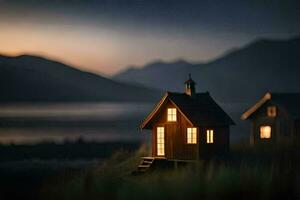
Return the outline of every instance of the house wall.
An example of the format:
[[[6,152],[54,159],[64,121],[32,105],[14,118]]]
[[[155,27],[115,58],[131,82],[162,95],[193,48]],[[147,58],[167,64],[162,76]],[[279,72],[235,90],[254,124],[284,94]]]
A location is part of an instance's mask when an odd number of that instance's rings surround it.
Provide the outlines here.
[[[224,154],[228,152],[229,151],[230,141],[230,131],[229,126],[204,126],[206,127],[201,127],[199,128],[200,138],[199,152],[200,156],[209,156],[213,155]],[[206,138],[206,131],[209,129],[214,131],[214,142],[212,143],[207,143]]]
[[[177,110],[177,122],[167,122],[167,108],[177,108],[171,102],[167,102],[162,108],[158,116],[153,125],[152,138],[152,156],[157,156],[157,144],[156,140],[157,132],[157,127],[165,127],[165,156],[167,159],[190,160],[198,159],[201,156],[207,155],[218,152],[223,153],[229,150],[229,126],[219,126],[201,127],[197,127],[197,144],[187,144],[187,127],[193,127],[191,123]],[[206,129],[214,129],[214,144],[206,144]]]
[[[295,121],[294,126],[294,136],[297,136],[295,137],[300,138],[300,120],[296,120],[298,121]]]
[[[156,146],[157,144],[156,139],[156,135],[157,127],[161,126],[165,128],[165,157],[169,159],[197,159],[197,155],[198,151],[197,151],[199,143],[195,144],[187,144],[187,140],[186,135],[187,127],[192,127],[192,126],[181,113],[177,110],[177,122],[167,122],[167,108],[175,108],[175,106],[169,101],[163,106],[155,123],[154,123],[152,135],[152,152],[153,156],[157,156],[157,150]]]
[[[290,138],[293,134],[294,130],[294,126],[293,121],[289,116],[285,109],[279,105],[274,104],[273,102],[269,101],[259,109],[255,112],[251,118],[252,120],[252,128],[250,138],[250,144],[271,143],[282,141]],[[260,136],[260,128],[261,126],[265,126],[267,125],[272,127],[271,138],[269,139],[261,139]],[[269,117],[267,114],[267,108],[270,106],[276,106],[277,110],[277,114],[276,117]]]

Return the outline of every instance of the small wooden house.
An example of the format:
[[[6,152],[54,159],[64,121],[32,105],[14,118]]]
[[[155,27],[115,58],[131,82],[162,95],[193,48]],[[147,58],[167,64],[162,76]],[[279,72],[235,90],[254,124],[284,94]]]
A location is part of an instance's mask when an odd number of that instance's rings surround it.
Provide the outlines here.
[[[208,92],[204,93],[196,93],[195,83],[190,77],[185,83],[185,93],[179,93],[167,92],[149,115],[141,125],[141,129],[152,129],[152,158],[161,158],[169,160],[197,160],[202,156],[227,152],[229,149],[230,125],[234,125],[233,121],[213,99]]]
[[[250,139],[250,144],[270,143],[279,142],[288,140],[292,139],[297,136],[300,137],[300,93],[266,93],[257,103],[243,114],[241,118],[243,120],[252,120],[252,129]]]

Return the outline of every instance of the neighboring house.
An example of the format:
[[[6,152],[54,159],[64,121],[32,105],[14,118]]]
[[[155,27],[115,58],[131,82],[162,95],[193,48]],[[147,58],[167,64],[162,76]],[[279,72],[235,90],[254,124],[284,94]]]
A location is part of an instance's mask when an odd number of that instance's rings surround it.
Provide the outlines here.
[[[242,115],[241,119],[244,120],[248,119],[252,121],[252,129],[251,133],[250,142],[252,144],[268,143],[273,142],[271,143],[293,139],[295,137],[300,135],[300,93],[266,93],[262,99],[260,100],[252,107]]]
[[[197,160],[203,156],[215,154],[221,154],[227,152],[229,149],[230,125],[234,125],[233,121],[213,99],[208,92],[204,93],[196,93],[195,87],[195,83],[190,77],[185,83],[185,93],[179,93],[167,92],[154,109],[141,125],[141,129],[152,129],[152,155],[146,163],[151,162],[156,158],[179,161],[190,160]]]

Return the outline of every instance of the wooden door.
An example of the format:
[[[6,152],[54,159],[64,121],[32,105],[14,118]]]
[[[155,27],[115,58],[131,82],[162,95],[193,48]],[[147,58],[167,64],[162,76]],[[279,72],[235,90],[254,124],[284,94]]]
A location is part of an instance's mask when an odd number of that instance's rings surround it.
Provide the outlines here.
[[[174,159],[174,154],[176,146],[175,147],[174,141],[177,136],[176,133],[176,124],[166,124],[165,127],[165,136],[166,142],[165,140],[166,148],[166,157],[169,159]]]

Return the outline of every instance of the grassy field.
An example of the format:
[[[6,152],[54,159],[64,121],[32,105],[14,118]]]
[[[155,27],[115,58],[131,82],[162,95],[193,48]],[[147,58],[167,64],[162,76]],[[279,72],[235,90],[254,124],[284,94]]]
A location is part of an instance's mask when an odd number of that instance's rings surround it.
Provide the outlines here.
[[[103,162],[103,160],[107,159],[117,152],[122,152],[122,149],[126,149],[127,152],[134,152],[139,148],[140,142],[109,142],[103,143],[79,141],[73,142],[67,142],[59,144],[48,142],[36,144],[31,144],[13,145],[15,144],[0,145],[0,200],[13,199],[41,199],[40,193],[45,184],[50,188],[57,185],[60,186],[70,181],[79,176],[86,171],[92,170]]]
[[[299,146],[290,145],[272,146],[262,146],[255,149],[251,148],[246,145],[241,144],[233,147],[231,152],[228,156],[212,158],[208,160],[203,160],[196,164],[186,166],[178,169],[155,171],[151,173],[140,176],[132,176],[131,173],[137,166],[140,161],[140,156],[145,155],[148,150],[144,145],[136,152],[119,151],[99,166],[88,169],[81,173],[71,177],[61,175],[54,180],[45,183],[40,192],[40,198],[45,199],[70,199],[74,200],[79,199],[158,199],[257,199],[300,199],[300,177]]]

